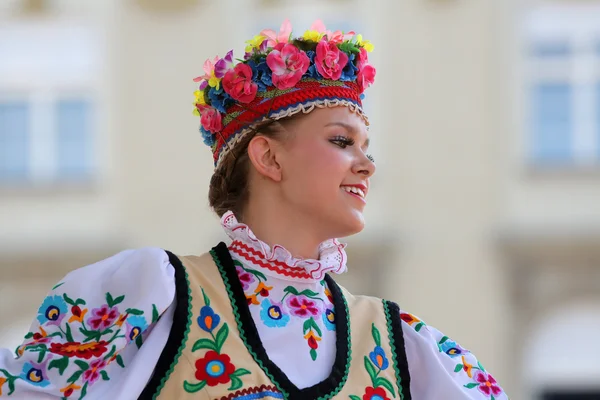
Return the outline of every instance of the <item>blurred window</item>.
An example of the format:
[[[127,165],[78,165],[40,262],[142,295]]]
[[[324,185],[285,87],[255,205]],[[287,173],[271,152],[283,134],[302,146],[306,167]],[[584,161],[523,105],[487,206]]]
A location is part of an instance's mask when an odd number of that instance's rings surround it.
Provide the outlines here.
[[[21,181],[27,179],[29,171],[29,141],[30,137],[29,126],[29,105],[25,102],[7,102],[0,102],[0,182],[12,181]]]
[[[572,130],[572,87],[566,83],[537,83],[534,88],[532,94],[533,144],[533,159],[538,163],[560,163],[569,162],[573,157],[571,144]]]
[[[92,158],[93,156],[91,128],[91,105],[88,101],[82,100],[59,100],[56,105],[56,146],[57,178],[69,180],[74,179],[87,179],[92,173]]]

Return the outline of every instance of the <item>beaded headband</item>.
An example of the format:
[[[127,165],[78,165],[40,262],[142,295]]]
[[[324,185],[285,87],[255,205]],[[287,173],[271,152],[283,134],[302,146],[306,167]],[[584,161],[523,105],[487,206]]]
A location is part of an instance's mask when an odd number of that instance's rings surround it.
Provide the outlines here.
[[[308,113],[316,108],[345,106],[368,122],[362,108],[363,91],[374,82],[376,70],[369,63],[367,53],[373,50],[372,44],[353,32],[328,31],[319,19],[300,37],[292,39],[292,29],[289,21],[285,19],[279,32],[264,30],[247,42],[244,59],[234,63],[233,51],[229,51],[224,58],[209,59],[203,64],[204,75],[193,79],[200,84],[195,92],[194,115],[200,116],[200,129],[205,143],[212,148],[215,169],[219,166],[225,155],[249,132],[261,123],[281,119],[301,112]]]

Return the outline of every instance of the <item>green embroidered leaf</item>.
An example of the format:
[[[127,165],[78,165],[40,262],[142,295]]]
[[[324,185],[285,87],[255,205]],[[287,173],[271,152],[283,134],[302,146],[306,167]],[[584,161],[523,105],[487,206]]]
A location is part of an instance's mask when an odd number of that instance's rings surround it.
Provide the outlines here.
[[[29,339],[33,337],[34,333],[32,332],[28,332],[24,337],[24,339]]]
[[[205,387],[207,383],[206,381],[202,381],[196,384],[192,384],[186,381],[185,380],[183,385],[185,390],[189,393],[193,393],[197,392],[201,390]]]
[[[126,308],[126,313],[133,315],[143,315],[143,311],[142,311],[138,309],[132,308],[128,308],[127,310]]]
[[[106,295],[106,299],[108,306],[108,307],[112,307],[114,304],[114,300],[111,294],[107,292]]]
[[[463,386],[469,389],[471,389],[478,386],[480,384],[476,383],[470,383]]]
[[[311,359],[314,361],[317,359],[317,353],[315,349],[311,349],[310,352]]]
[[[359,396],[353,395],[351,395],[349,396],[351,400],[362,400]]]
[[[62,283],[59,283],[53,287],[52,288],[51,290],[54,290],[63,285],[65,282],[60,282]]]
[[[44,347],[40,348],[39,353],[38,359],[38,363],[42,363],[43,360],[45,356],[45,354],[47,350],[46,346],[42,346]]]
[[[125,368],[122,357],[120,356],[122,355],[117,355],[116,360],[117,364],[123,368]]]
[[[372,335],[374,339],[376,346],[381,347],[381,338],[379,330],[376,327],[374,323],[372,325]]]
[[[57,368],[59,372],[60,375],[62,376],[64,372],[68,366],[69,362],[69,358],[65,356],[64,358],[52,360],[49,364],[48,370],[52,369],[53,368]]]
[[[310,319],[306,319],[303,325],[303,333],[306,333],[309,329],[310,331],[311,326]]]
[[[64,295],[63,293],[63,298],[65,301],[66,302],[71,305],[74,306],[77,304],[65,293]]]
[[[311,318],[313,327],[319,336],[322,336],[322,333],[319,327],[314,320],[312,316]]]
[[[66,328],[66,333],[65,331],[66,336],[66,340],[69,342],[74,342],[74,341],[71,330],[69,323],[68,325],[67,323]]]
[[[457,365],[454,370],[455,374],[456,373],[462,370],[463,368],[463,364],[457,364]]]
[[[62,338],[63,337],[61,332],[55,332],[53,333],[48,335],[48,337],[53,337],[58,336]]]
[[[231,391],[239,389],[243,386],[243,383],[240,378],[231,375],[231,386],[227,389]]]
[[[486,370],[485,369],[479,361],[477,361],[478,365],[482,372],[483,371],[485,372]]]
[[[159,318],[159,314],[157,308],[155,304],[153,304],[152,319],[152,323],[153,323],[157,322]]]
[[[89,369],[89,365],[85,362],[81,360],[74,360],[75,364],[79,366],[82,370],[86,370]]]
[[[238,260],[234,260],[233,262],[234,266],[238,266],[243,268],[243,264],[239,261]]]
[[[228,324],[225,323],[219,330],[217,333],[216,338],[217,353],[220,353],[223,345],[225,342],[228,336],[229,331]]]
[[[194,343],[194,344],[192,348],[192,352],[194,352],[200,349],[207,349],[211,350],[216,351],[218,352],[217,347],[213,340],[203,338],[198,340]]]
[[[85,370],[77,370],[67,381],[67,383],[72,383],[76,382],[84,371]]]
[[[111,356],[112,357],[116,350],[116,346],[114,345],[113,345],[111,350],[104,358],[104,360],[108,360]]]
[[[234,371],[231,375],[231,376],[235,376],[237,377],[250,374],[252,373],[250,371],[243,368],[238,368],[238,369]]]
[[[87,390],[88,382],[86,382],[83,387],[81,391],[81,393],[80,400],[84,398],[87,392]]]
[[[105,370],[101,370],[103,371],[100,371],[100,373],[102,377],[102,379],[106,381],[110,380],[110,379],[106,371]]]
[[[289,286],[284,289],[284,292],[289,293],[296,295],[300,294],[299,293],[296,288],[292,287],[294,286]]]
[[[377,377],[375,381],[374,387],[378,387],[381,386],[388,390],[392,395],[392,397],[395,397],[395,393],[394,388],[391,382],[387,379],[383,377]]]
[[[204,290],[202,287],[201,290],[203,295],[204,301],[206,306],[210,306],[210,300],[209,298],[204,291]]]
[[[126,296],[122,295],[120,296],[115,299],[114,300],[114,305],[120,304],[123,301],[125,297]]]
[[[364,359],[364,364],[367,371],[371,379],[373,385],[375,388],[375,378],[377,373],[374,366],[373,366],[371,362],[367,356],[365,356]]]
[[[441,340],[439,342],[440,345],[447,341],[450,338],[446,336],[443,336]]]
[[[303,295],[304,295],[311,298],[316,297],[318,298],[318,293],[315,292],[311,290],[307,289],[305,289],[298,294]]]
[[[80,298],[75,301],[75,305],[84,305],[86,304],[85,300],[84,300]]]
[[[425,325],[423,322],[419,322],[415,327],[415,331],[418,332],[419,332],[421,328]]]
[[[142,335],[138,335],[136,338],[135,343],[138,349],[143,345],[143,342]]]
[[[250,269],[246,269],[244,268],[246,271],[258,277],[260,281],[261,280],[266,281],[266,279],[267,279],[265,275],[259,271],[254,270]]]

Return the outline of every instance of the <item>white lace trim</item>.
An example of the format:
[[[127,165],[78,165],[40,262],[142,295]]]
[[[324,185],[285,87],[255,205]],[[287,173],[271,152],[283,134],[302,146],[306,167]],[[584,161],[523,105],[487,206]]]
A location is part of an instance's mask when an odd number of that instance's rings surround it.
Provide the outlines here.
[[[229,211],[221,217],[221,223],[228,236],[233,240],[241,241],[255,251],[261,254],[266,262],[275,262],[283,263],[292,270],[302,269],[310,275],[310,279],[298,277],[291,277],[286,274],[274,272],[272,270],[264,271],[266,273],[275,274],[281,278],[291,280],[322,280],[327,272],[339,274],[346,272],[347,268],[346,264],[347,256],[345,251],[346,243],[341,243],[336,239],[329,239],[320,244],[319,249],[319,259],[308,259],[296,258],[286,249],[282,246],[275,244],[272,248],[267,244],[257,238],[248,226],[242,223],[238,222],[233,212]]]

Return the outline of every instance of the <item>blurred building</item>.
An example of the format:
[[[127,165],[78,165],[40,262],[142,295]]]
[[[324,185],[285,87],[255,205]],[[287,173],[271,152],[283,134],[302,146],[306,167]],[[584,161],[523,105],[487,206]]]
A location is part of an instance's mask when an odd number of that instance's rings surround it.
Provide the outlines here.
[[[160,246],[181,254],[202,253],[225,237],[207,205],[206,192],[212,168],[210,153],[197,132],[198,120],[191,115],[193,83],[207,57],[224,54],[232,44],[239,55],[244,42],[266,26],[276,27],[289,16],[298,33],[320,17],[332,28],[354,29],[377,44],[371,59],[378,68],[378,83],[366,93],[378,170],[371,191],[367,230],[349,240],[350,272],[340,280],[354,292],[389,297],[474,352],[514,399],[600,399],[600,392],[600,240],[600,1],[477,0],[368,1],[344,0],[294,2],[286,0],[112,0],[93,2],[70,0],[8,0],[0,3],[0,322],[0,346],[17,346],[48,289],[68,271],[131,247]]]

